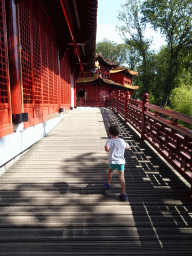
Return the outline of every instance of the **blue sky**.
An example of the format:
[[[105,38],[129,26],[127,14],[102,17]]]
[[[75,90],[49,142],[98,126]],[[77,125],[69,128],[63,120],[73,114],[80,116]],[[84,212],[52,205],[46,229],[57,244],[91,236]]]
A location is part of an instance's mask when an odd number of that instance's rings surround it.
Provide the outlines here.
[[[121,4],[125,4],[127,0],[98,0],[98,4],[97,23],[97,42],[99,42],[106,38],[113,41],[117,43],[122,43],[121,37],[119,35],[117,31],[115,31],[115,26],[119,24],[120,24],[120,22],[117,17],[118,15],[118,11],[122,11],[123,10],[121,6]],[[163,43],[164,45],[164,40],[159,33],[155,33],[152,29],[147,29],[146,32],[146,36],[150,38],[152,35],[154,38],[153,45],[152,49],[154,49],[158,50]]]
[[[97,23],[97,42],[103,40],[103,38],[107,38],[110,40],[112,40],[118,43],[122,43],[122,41],[119,35],[118,36],[118,32],[115,31],[115,26],[119,24],[120,24],[120,22],[117,17],[118,15],[118,10],[121,10],[121,4],[123,4],[127,1],[125,0],[98,0],[98,4]]]

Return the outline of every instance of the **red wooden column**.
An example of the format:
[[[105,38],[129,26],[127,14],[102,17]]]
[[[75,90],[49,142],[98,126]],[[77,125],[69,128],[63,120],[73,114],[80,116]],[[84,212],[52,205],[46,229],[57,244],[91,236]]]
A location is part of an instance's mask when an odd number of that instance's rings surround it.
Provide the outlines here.
[[[93,107],[98,107],[99,103],[99,89],[100,91],[99,86],[98,84],[96,87],[96,99],[95,106]]]
[[[120,97],[120,90],[117,91],[116,103],[117,105],[116,104],[117,115],[119,111],[118,110],[119,103]]]
[[[127,122],[127,113],[128,107],[130,96],[130,92],[128,91],[126,92],[125,101],[125,122]]]
[[[76,88],[77,90],[76,85],[76,81],[74,76],[74,108],[77,108],[77,102],[76,101],[77,97],[77,93]]]
[[[59,56],[59,51],[58,53],[58,108],[60,115],[63,111],[63,108],[61,106],[61,70],[59,69],[61,69],[60,65]]]
[[[115,110],[114,101],[115,95],[115,91],[112,91],[112,110]]]
[[[22,93],[21,82],[20,71],[19,44],[19,40],[17,12],[17,8],[15,3],[14,0],[8,0],[10,1],[6,1],[7,18],[7,22],[8,44],[9,66],[10,77],[11,99],[12,112],[13,116],[13,123],[18,124],[22,123],[22,112],[23,108],[22,103]]]
[[[10,97],[10,87],[8,61],[8,56],[7,29],[7,25],[5,11],[5,1],[1,1],[1,5],[0,20],[1,24],[0,29],[1,36],[0,39],[0,45],[1,49],[0,54],[0,71],[1,75],[0,84],[0,137],[3,137],[13,132],[14,132],[14,130],[12,124],[11,100]]]
[[[147,93],[143,94],[142,99],[143,97],[142,106],[142,116],[141,131],[141,140],[144,140],[145,124],[145,114],[144,112],[148,110],[145,105],[147,102],[148,104],[149,95],[150,94]]]

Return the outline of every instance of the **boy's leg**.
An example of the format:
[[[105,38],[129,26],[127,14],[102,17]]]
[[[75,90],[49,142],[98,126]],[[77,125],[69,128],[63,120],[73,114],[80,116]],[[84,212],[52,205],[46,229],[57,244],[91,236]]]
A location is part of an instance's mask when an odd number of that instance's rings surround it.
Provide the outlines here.
[[[107,179],[107,184],[109,184],[110,185],[112,177],[112,174],[113,170],[109,168],[108,170]]]
[[[125,194],[125,184],[124,171],[118,171],[118,174],[121,186],[122,192],[122,194]]]

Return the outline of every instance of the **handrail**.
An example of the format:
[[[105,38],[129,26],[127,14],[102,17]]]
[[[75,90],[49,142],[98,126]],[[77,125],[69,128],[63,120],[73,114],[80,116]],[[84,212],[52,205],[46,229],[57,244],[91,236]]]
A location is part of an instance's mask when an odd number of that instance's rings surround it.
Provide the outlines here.
[[[127,122],[133,126],[141,135],[141,140],[146,140],[180,173],[186,180],[192,184],[192,130],[189,129],[178,124],[177,121],[179,120],[192,125],[192,117],[182,114],[148,103],[149,96],[147,93],[143,94],[143,99],[142,101],[131,99],[129,93],[123,96],[122,97],[119,92],[117,93],[112,93],[108,100],[108,106],[110,107],[120,115],[124,118],[125,122]],[[166,117],[174,119],[172,121],[166,118]],[[154,113],[148,110],[152,110],[156,113]]]
[[[175,112],[172,110],[165,109],[155,105],[151,104],[147,103],[149,104],[146,104],[146,107],[155,111],[161,113],[165,115],[173,118],[174,119],[182,121],[192,125],[192,117],[190,116],[185,115],[177,112]]]

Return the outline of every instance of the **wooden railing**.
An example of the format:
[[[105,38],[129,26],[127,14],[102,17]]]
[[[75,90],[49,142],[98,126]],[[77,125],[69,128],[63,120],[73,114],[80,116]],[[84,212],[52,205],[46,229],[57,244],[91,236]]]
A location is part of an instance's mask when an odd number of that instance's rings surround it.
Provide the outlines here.
[[[178,120],[182,121],[188,124],[192,125],[192,117],[188,116],[169,110],[148,103],[149,96],[147,93],[143,95],[143,99],[142,101],[131,99],[128,92],[125,96],[121,96],[119,91],[118,95],[112,94],[108,100],[108,107],[112,108],[115,111],[124,118],[125,122],[130,123],[141,135],[141,139],[147,141],[170,163],[186,180],[192,184],[192,130],[184,127],[178,124]]]
[[[80,97],[76,99],[76,106],[79,107],[106,107],[107,102],[106,98],[104,99],[103,97],[97,98],[95,97],[89,98]]]

